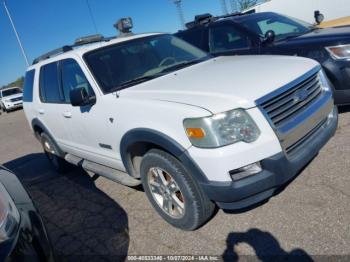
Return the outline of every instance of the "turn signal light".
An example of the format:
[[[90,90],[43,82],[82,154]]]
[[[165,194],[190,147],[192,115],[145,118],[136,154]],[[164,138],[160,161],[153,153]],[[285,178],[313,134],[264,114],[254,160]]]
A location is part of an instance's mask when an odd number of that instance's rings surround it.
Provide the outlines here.
[[[201,128],[188,128],[186,129],[187,135],[190,138],[201,138],[205,137],[205,133],[203,129]]]

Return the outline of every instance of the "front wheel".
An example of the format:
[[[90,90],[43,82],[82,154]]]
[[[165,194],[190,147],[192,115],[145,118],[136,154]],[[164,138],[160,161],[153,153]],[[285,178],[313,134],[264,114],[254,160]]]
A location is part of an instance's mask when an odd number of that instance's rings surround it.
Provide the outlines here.
[[[197,183],[190,174],[186,171],[181,162],[171,155],[163,151],[154,149],[148,152],[144,157],[141,164],[141,177],[143,186],[146,194],[151,203],[156,210],[167,222],[176,227],[185,230],[194,230],[202,225],[210,218],[213,213],[215,205],[208,199]]]
[[[0,105],[1,109],[1,110],[3,113],[7,113],[9,111],[4,107],[6,106]]]

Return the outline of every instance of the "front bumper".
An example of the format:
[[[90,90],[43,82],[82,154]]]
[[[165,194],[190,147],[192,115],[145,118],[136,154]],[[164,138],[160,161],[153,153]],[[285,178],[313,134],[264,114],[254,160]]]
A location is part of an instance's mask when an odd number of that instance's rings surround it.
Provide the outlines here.
[[[41,261],[54,262],[54,255],[52,247],[41,217],[34,205],[30,197],[16,176],[8,171],[0,167],[0,181],[4,186],[13,200],[20,214],[20,222],[16,231],[12,233],[12,236],[8,239],[0,244],[0,261]]]
[[[285,184],[297,176],[304,167],[316,156],[319,151],[335,133],[338,121],[338,116],[336,107],[334,107],[333,112],[324,124],[306,140],[305,140],[297,153],[287,157],[283,152],[277,154],[261,161],[262,171],[255,175],[237,181],[227,182],[202,182],[201,185],[208,198],[217,203],[220,208],[225,209],[241,209],[255,204],[272,196],[278,188]]]
[[[13,110],[18,108],[22,108],[23,106],[23,102],[21,101],[17,102],[11,103],[5,103],[4,105],[7,111],[8,110]]]

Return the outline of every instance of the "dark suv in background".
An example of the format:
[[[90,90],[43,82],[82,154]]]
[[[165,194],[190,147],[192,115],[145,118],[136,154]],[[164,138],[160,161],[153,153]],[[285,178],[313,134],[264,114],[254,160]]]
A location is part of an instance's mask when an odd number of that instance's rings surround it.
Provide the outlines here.
[[[269,54],[300,56],[311,58],[317,60],[322,66],[333,85],[335,101],[337,105],[350,104],[350,26],[338,27],[322,29],[302,21],[275,13],[269,12],[261,12],[263,13],[241,14],[234,14],[218,17],[214,17],[209,14],[200,15],[196,16],[194,21],[187,24],[187,30],[177,32],[175,35],[208,52],[215,56],[230,55]]]
[[[0,261],[13,262],[29,261],[32,262],[55,262],[54,253],[47,233],[41,217],[34,205],[31,198],[17,177],[17,176],[5,168],[0,165]]]

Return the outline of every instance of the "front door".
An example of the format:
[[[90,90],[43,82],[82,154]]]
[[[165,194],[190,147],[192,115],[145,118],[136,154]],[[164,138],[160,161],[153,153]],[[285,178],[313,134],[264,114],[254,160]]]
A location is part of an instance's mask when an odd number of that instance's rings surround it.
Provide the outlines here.
[[[60,62],[62,85],[65,102],[67,106],[63,112],[62,112],[64,124],[68,132],[68,138],[66,146],[68,146],[71,153],[94,162],[95,162],[116,168],[121,168],[120,161],[116,157],[111,146],[110,135],[110,131],[107,127],[108,121],[106,109],[103,105],[103,96],[96,96],[98,89],[94,91],[88,79],[87,75],[83,71],[83,65],[79,64],[79,60],[69,59],[65,59]],[[90,96],[95,96],[96,98],[96,104],[92,105],[77,107],[73,107],[70,103],[70,91],[76,88],[84,88]]]

